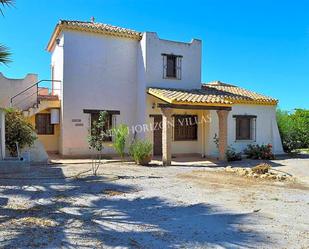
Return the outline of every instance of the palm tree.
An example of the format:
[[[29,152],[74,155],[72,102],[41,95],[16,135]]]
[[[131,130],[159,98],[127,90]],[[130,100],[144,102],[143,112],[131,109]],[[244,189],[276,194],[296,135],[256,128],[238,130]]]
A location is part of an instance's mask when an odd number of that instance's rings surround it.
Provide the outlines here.
[[[0,44],[0,64],[6,64],[10,62],[11,61],[10,58],[11,54],[9,50],[6,46]],[[11,6],[13,5],[14,0],[0,0],[0,12],[3,16],[4,15],[3,10],[4,7]]]

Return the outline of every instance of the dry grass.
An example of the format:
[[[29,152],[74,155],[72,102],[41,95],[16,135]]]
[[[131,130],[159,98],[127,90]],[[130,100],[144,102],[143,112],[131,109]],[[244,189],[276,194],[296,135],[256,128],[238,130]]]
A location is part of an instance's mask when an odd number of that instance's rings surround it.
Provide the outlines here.
[[[20,218],[12,219],[10,222],[17,225],[26,226],[44,227],[54,227],[58,225],[58,223],[50,219],[45,218],[29,217],[22,217],[24,218]]]
[[[200,170],[196,170],[189,173],[181,174],[178,175],[179,178],[193,182],[203,186],[209,186],[217,189],[224,188],[240,188],[238,187],[247,188],[254,188],[266,186],[281,187],[304,190],[309,190],[309,187],[300,183],[294,182],[279,183],[258,178],[243,177],[235,174],[231,174],[227,172],[223,171],[214,171]]]
[[[251,169],[253,173],[259,174],[263,174],[268,173],[271,168],[271,165],[270,165],[266,163],[262,163],[257,165]]]
[[[124,194],[127,193],[122,191],[110,189],[105,189],[103,192],[103,194],[105,194],[109,196],[115,196]]]

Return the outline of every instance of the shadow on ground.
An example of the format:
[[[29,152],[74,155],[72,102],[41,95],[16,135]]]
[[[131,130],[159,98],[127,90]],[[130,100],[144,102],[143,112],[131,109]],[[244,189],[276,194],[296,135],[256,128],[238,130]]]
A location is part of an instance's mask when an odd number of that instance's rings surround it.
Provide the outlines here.
[[[254,244],[265,243],[264,236],[252,230],[248,231],[241,229],[242,225],[254,222],[256,214],[235,213],[225,212],[213,206],[203,204],[189,205],[170,203],[160,197],[146,197],[142,194],[137,195],[139,190],[132,186],[120,184],[102,176],[98,177],[87,177],[79,179],[68,179],[64,177],[60,167],[45,168],[33,167],[31,173],[26,176],[0,178],[0,245],[4,248],[97,248],[116,247],[143,248],[167,248],[184,247],[188,248],[220,246],[230,248],[249,248]]]

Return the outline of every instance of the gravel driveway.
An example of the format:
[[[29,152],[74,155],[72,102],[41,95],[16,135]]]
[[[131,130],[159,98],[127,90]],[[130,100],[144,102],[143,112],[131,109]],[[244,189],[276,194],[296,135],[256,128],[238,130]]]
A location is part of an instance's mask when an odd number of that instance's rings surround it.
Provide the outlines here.
[[[224,172],[220,167],[183,165],[167,167],[140,167],[130,163],[113,163],[100,166],[100,176],[95,177],[86,172],[76,177],[77,173],[88,170],[90,164],[78,164],[32,167],[30,174],[0,175],[0,248],[6,248],[210,248],[309,248],[309,189],[305,182],[295,183],[269,182],[243,178]],[[297,164],[308,168],[308,159],[298,159]],[[278,167],[289,167],[295,163],[288,161],[288,165]]]

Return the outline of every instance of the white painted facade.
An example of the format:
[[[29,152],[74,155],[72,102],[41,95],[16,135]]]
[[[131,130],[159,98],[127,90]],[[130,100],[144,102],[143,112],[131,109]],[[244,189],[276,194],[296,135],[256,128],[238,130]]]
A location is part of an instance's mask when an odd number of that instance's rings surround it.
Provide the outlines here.
[[[121,115],[115,115],[116,124],[124,123],[128,125],[133,136],[132,127],[145,124],[151,126],[153,119],[148,115],[155,114],[160,114],[160,109],[155,107],[159,100],[146,94],[147,87],[156,87],[190,89],[201,88],[201,53],[202,45],[200,40],[194,39],[188,43],[168,41],[160,39],[155,32],[143,32],[142,40],[138,40],[80,31],[64,30],[58,35],[59,41],[51,50],[51,65],[53,69],[53,79],[63,81],[57,87],[61,94],[61,130],[59,150],[61,154],[68,156],[88,155],[92,153],[88,147],[87,138],[90,127],[90,114],[84,113],[84,109],[103,110],[119,110]],[[248,143],[273,144],[275,153],[283,153],[275,116],[275,106],[257,105],[233,105],[228,118],[228,144],[240,151],[244,149]],[[218,132],[218,120],[216,111],[203,111],[179,110],[175,113],[185,113],[208,116],[211,121],[198,127],[198,141],[173,142],[172,149],[174,154],[196,153],[204,155],[217,156],[217,149],[213,139],[214,135]],[[238,115],[248,114],[257,116],[256,123],[256,141],[235,142],[235,121],[233,116]],[[163,73],[162,54],[173,54],[182,56],[181,79],[163,79]],[[146,138],[152,141],[153,137],[152,131],[137,133],[137,137]],[[114,153],[111,143],[106,143],[105,150],[106,154]]]

